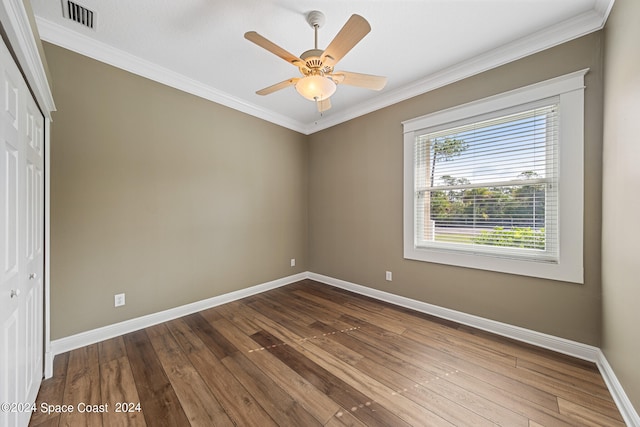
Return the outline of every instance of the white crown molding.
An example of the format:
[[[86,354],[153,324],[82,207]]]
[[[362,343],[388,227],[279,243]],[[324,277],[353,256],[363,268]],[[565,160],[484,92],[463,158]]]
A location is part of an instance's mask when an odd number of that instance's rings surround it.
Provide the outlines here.
[[[0,20],[11,45],[13,52],[16,56],[21,69],[45,117],[50,119],[52,111],[56,109],[47,77],[28,16],[22,0],[3,0],[0,4]]]
[[[306,134],[310,134],[389,106],[475,75],[580,37],[603,28],[614,0],[597,0],[596,6],[590,11],[558,24],[549,27],[529,36],[517,40],[427,76],[419,80],[394,90],[381,94],[370,101],[344,111],[338,116],[330,115],[307,126]]]
[[[593,9],[578,16],[492,50],[425,77],[420,80],[391,91],[383,93],[369,101],[343,111],[309,123],[304,123],[244,101],[219,90],[100,42],[47,20],[37,17],[37,23],[42,39],[65,48],[100,61],[237,110],[298,132],[308,135],[455,82],[577,38],[603,28],[614,0],[596,0]]]
[[[596,0],[593,10],[597,13],[603,16],[603,21],[602,26],[603,28],[605,24],[613,7],[615,0]]]
[[[295,131],[304,133],[306,127],[305,124],[269,110],[264,109],[178,73],[101,42],[40,17],[36,17],[38,29],[43,40],[96,60],[191,94]]]

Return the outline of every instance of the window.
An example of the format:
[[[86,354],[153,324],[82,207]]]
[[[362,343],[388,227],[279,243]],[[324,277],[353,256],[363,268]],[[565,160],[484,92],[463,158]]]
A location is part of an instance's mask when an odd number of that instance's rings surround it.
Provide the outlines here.
[[[582,253],[583,179],[583,80],[587,69],[572,74],[404,122],[405,189],[404,194],[404,258],[582,283],[583,279]]]
[[[474,117],[470,123],[434,132],[418,133],[414,146],[414,198],[416,230],[414,243],[418,247],[477,252],[512,258],[557,262],[557,177],[558,173],[557,160],[558,139],[557,124],[558,99],[553,98],[507,111],[502,110],[479,119]]]

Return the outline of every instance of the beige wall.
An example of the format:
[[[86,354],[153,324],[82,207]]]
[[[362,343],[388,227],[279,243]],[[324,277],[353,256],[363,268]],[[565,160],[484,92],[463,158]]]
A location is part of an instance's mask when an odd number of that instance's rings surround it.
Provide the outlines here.
[[[640,3],[636,0],[617,0],[605,29],[605,74],[603,176],[603,219],[602,242],[603,298],[603,350],[606,357],[636,409],[640,411],[640,369],[639,365],[640,345],[640,308],[640,251],[637,244],[640,239],[640,191],[640,141],[638,137],[640,133],[640,52],[637,47],[640,36]]]
[[[45,43],[46,54],[53,79],[53,91],[58,111],[53,115],[51,177],[51,339],[55,339],[255,285],[307,270],[307,232],[308,148],[305,136]],[[126,292],[126,306],[114,309],[114,294]],[[297,259],[297,267],[290,268],[290,258]]]
[[[600,345],[601,310],[600,259],[602,117],[602,33],[598,32],[350,121],[310,136],[310,270],[319,273],[471,314],[594,345]],[[403,181],[402,158],[404,150],[401,121],[578,70],[592,68],[586,77],[585,164],[585,245],[584,249],[585,283],[581,285],[442,265],[403,259],[402,200]],[[385,282],[385,270],[393,271],[393,282]]]
[[[601,308],[600,265],[602,90],[602,33],[596,33],[306,137],[45,43],[58,108],[52,128],[52,339],[58,338],[308,270],[473,314],[594,345],[600,345]],[[402,254],[402,121],[414,117],[587,67],[585,166],[585,285],[581,285],[404,260]],[[126,307],[113,308],[113,294],[121,292],[127,295]],[[384,281],[384,270],[394,271],[394,282]],[[288,266],[292,256],[299,260],[296,269]]]

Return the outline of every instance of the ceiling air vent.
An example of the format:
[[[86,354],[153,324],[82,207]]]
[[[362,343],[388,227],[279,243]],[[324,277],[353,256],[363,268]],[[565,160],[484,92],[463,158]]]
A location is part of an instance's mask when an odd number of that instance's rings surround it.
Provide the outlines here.
[[[62,0],[62,4],[63,12],[64,17],[76,22],[82,25],[91,29],[95,29],[96,18],[96,14],[92,11],[72,1],[68,0]]]

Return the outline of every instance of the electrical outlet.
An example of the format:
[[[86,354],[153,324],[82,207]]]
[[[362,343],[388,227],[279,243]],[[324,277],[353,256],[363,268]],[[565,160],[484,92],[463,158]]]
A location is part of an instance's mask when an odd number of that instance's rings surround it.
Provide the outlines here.
[[[119,294],[116,294],[114,298],[114,306],[117,307],[125,305],[125,294],[123,293]]]
[[[292,266],[293,268],[296,264],[296,262],[295,258],[292,258],[290,261],[291,268]]]
[[[386,271],[386,280],[388,281],[392,281],[392,272],[390,271]]]

